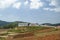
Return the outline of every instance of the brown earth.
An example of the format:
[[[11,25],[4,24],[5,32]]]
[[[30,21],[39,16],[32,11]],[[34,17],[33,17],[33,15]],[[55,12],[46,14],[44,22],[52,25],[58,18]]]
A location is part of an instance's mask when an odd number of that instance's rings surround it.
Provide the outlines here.
[[[20,38],[11,39],[14,40],[60,40],[60,34],[53,34],[51,35],[47,35],[44,37],[37,37],[33,36]]]
[[[34,35],[34,33],[32,31],[31,33],[19,34],[12,37],[14,38],[9,38],[8,36],[7,40],[60,40],[60,30],[59,30],[55,32],[50,32],[49,33],[50,29],[45,29],[47,30],[41,30],[33,31],[38,33],[35,33],[39,36]],[[39,33],[42,32],[44,34]],[[43,36],[41,36],[42,34]],[[44,35],[45,35],[46,36],[44,36]]]
[[[7,37],[6,40],[60,40],[60,30],[55,31],[55,32],[51,30],[53,29],[48,28],[47,29],[41,30],[37,30],[33,32],[24,33],[20,34],[19,32],[19,34]],[[9,29],[0,29],[0,33],[8,30]]]
[[[0,29],[0,32],[6,31],[10,29]]]

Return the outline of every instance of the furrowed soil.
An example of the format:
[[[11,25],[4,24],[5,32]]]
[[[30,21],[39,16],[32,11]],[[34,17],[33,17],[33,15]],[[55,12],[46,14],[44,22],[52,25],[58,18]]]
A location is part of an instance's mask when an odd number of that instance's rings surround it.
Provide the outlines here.
[[[33,32],[31,32],[20,34],[10,37],[7,37],[6,40],[60,40],[60,30],[55,30],[49,29],[46,29],[42,30],[37,30]]]
[[[7,35],[9,36],[4,39],[7,40],[60,40],[60,28],[56,29],[58,28],[46,28],[48,29],[39,30],[35,30],[31,32],[21,33],[14,33],[17,35],[12,34],[14,35]],[[4,31],[3,29],[2,31]]]

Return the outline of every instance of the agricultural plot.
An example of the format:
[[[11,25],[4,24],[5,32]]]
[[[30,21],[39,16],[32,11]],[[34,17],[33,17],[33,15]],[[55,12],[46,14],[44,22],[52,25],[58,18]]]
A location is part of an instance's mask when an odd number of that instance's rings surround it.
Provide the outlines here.
[[[60,40],[60,28],[48,27],[44,27],[36,26],[33,26],[29,27],[18,27],[11,29],[7,31],[5,31],[7,32],[3,34],[9,36],[5,38],[7,39],[4,39],[5,40]],[[3,40],[3,39],[0,38],[2,40]]]

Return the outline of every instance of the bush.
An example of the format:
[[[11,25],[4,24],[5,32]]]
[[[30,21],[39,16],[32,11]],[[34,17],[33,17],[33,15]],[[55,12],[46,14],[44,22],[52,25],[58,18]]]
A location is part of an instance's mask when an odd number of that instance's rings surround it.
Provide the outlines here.
[[[7,40],[4,38],[0,37],[0,40]]]

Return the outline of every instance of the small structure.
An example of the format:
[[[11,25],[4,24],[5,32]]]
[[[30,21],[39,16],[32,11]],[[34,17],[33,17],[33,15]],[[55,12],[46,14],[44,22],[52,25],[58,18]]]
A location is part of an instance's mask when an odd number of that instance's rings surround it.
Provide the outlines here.
[[[28,26],[29,23],[18,23],[18,26]]]
[[[39,24],[37,23],[32,23],[28,26],[39,26]]]
[[[60,28],[60,26],[56,26],[56,28]]]
[[[39,26],[39,24],[37,23],[18,23],[18,26]]]

